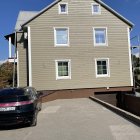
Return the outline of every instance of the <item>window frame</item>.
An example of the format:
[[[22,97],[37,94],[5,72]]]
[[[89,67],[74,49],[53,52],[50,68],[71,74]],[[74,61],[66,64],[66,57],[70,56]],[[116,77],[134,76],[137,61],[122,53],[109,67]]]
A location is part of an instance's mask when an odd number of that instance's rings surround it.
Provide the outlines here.
[[[69,27],[54,27],[54,46],[57,47],[69,47]],[[67,37],[68,41],[67,39],[67,44],[57,44],[57,32],[56,34],[57,30],[58,29],[67,29]]]
[[[58,13],[61,14],[68,14],[68,3],[59,3],[58,6]],[[61,9],[61,5],[66,5],[66,12],[62,12]]]
[[[93,27],[93,40],[95,48],[97,46],[108,46],[108,32],[107,27]],[[96,36],[95,38],[96,29],[104,29],[105,31],[105,43],[96,43]]]
[[[109,58],[95,58],[95,66],[96,78],[105,77],[110,77],[110,65]],[[106,61],[107,65],[106,64],[107,68],[107,74],[98,74],[97,71],[98,73],[97,66],[97,61]]]
[[[101,15],[101,5],[96,3],[92,3],[91,8],[92,6],[92,15]],[[94,5],[98,5],[99,7],[99,12],[94,12]]]
[[[62,59],[60,60],[55,60],[55,64],[56,74],[56,80],[67,79],[71,79],[71,60],[69,59]],[[59,76],[58,73],[58,62],[68,62],[68,76]]]

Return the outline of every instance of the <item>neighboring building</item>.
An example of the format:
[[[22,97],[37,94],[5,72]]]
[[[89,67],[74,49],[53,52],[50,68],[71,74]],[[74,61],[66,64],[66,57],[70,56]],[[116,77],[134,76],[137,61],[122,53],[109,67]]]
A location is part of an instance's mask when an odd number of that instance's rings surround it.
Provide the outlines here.
[[[18,86],[34,86],[37,90],[54,91],[65,90],[70,92],[68,96],[73,92],[87,93],[91,94],[95,91],[103,91],[108,90],[110,91],[131,90],[133,85],[131,62],[130,41],[130,32],[133,24],[115,11],[100,0],[57,0],[39,12],[20,12],[16,25],[16,32],[12,34],[5,36],[8,40],[10,37],[13,43],[16,38],[18,78]]]
[[[0,65],[2,65],[2,64],[7,62],[7,60],[0,60]]]

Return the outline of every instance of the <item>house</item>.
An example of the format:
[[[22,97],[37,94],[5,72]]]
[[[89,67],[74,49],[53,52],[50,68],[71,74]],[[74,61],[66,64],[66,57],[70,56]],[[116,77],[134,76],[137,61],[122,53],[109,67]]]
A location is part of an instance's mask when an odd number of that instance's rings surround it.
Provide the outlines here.
[[[14,42],[17,49],[17,58],[18,80],[18,86],[34,86],[37,90],[49,93],[54,93],[58,96],[69,96],[73,97],[78,96],[88,96],[92,94],[96,91],[128,91],[132,90],[133,82],[131,63],[130,40],[130,34],[133,24],[100,0],[57,0],[38,12],[20,11],[16,25],[16,32],[5,36],[7,39],[11,38],[11,43]]]

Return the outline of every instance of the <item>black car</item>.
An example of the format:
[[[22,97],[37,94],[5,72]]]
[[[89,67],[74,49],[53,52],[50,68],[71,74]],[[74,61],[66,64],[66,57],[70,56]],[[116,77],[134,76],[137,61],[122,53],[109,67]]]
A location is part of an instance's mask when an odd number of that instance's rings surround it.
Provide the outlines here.
[[[41,93],[37,92],[34,88],[30,87],[26,87],[24,88],[7,88],[0,90],[0,124],[1,126],[6,125],[14,125],[22,123],[23,124],[28,124],[31,126],[35,126],[37,123],[37,115],[39,110],[40,112],[41,108]]]

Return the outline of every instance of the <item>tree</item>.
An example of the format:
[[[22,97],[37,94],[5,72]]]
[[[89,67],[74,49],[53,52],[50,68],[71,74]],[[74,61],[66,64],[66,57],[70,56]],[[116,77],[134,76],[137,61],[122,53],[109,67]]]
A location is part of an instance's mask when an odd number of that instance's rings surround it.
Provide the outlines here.
[[[138,87],[136,88],[140,87],[140,58],[135,56],[135,55],[132,56],[133,64],[133,72],[134,76],[133,74],[135,80],[133,81],[135,81],[134,85],[136,86],[134,87]]]
[[[132,56],[133,58],[132,57],[133,62],[133,66],[134,68],[139,67],[140,67],[140,59],[134,55]]]
[[[11,87],[13,82],[13,72],[14,64],[13,63],[5,62],[7,63],[2,63],[4,64],[0,65],[0,88]],[[15,83],[18,83],[16,81],[17,81],[16,78],[17,80],[17,76],[16,76],[15,80]],[[15,76],[16,74],[17,75],[16,73],[18,72],[15,70]]]

